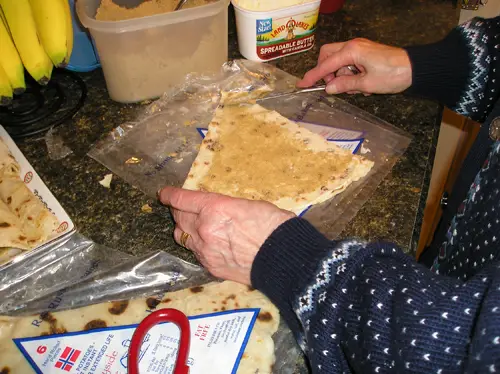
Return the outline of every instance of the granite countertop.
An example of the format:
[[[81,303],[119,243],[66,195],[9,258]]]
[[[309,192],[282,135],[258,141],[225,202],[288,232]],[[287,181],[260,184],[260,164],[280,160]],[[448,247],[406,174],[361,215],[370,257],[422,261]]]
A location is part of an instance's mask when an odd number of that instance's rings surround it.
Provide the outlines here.
[[[144,194],[117,177],[113,180],[111,189],[105,189],[98,183],[109,171],[86,155],[93,144],[109,131],[124,122],[132,119],[142,106],[115,103],[108,98],[101,69],[81,75],[88,87],[88,97],[84,106],[74,117],[59,128],[58,132],[73,153],[57,162],[49,158],[43,137],[37,137],[18,142],[21,149],[72,218],[78,230],[98,243],[132,254],[141,254],[151,251],[164,250],[190,261],[195,261],[191,254],[176,245],[172,239],[173,226],[171,221],[156,215],[142,212],[141,207],[150,201]],[[417,213],[424,197],[423,191],[436,133],[437,120],[440,110],[437,104],[423,100],[396,95],[392,96],[343,96],[346,100],[410,133],[414,137],[410,147],[342,235],[347,236],[355,235],[369,239],[392,240],[408,251],[414,246],[417,235],[414,230]],[[279,60],[276,66],[299,77],[315,65],[320,45],[328,42],[344,40],[355,37],[363,37],[400,46],[410,44],[432,42],[444,36],[457,22],[457,15],[449,1],[397,0],[349,0],[341,12],[320,18],[317,46],[311,51]],[[230,28],[230,58],[239,58],[234,19],[231,11]]]

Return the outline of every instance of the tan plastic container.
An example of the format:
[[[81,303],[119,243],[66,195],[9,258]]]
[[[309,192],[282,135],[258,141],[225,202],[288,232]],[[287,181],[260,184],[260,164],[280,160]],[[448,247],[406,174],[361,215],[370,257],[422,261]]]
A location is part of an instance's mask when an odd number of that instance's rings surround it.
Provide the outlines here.
[[[170,13],[114,22],[95,20],[95,14],[101,0],[77,0],[76,5],[79,18],[83,25],[88,28],[95,42],[104,74],[110,97],[115,101],[127,103],[158,97],[170,87],[182,81],[187,74],[217,71],[228,58],[228,10],[229,0],[220,0],[215,3]]]

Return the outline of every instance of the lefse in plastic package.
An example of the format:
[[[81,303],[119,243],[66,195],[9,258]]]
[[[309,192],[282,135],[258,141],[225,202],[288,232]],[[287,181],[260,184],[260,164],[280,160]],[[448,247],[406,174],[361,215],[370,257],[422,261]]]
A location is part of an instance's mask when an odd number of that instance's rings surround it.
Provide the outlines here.
[[[255,100],[266,109],[272,110],[322,136],[335,141],[342,148],[357,152],[362,143],[370,146],[360,150],[364,157],[374,163],[372,170],[365,178],[353,183],[343,192],[326,202],[312,207],[304,216],[311,223],[330,238],[338,237],[346,225],[356,214],[388,173],[409,144],[410,139],[406,134],[383,121],[335,97],[328,97],[323,94],[292,94],[298,79],[273,66],[244,60],[238,60],[224,65],[218,76],[188,76],[184,84],[166,93],[163,97],[152,104],[132,122],[124,123],[90,151],[89,155],[104,165],[131,184],[153,197],[159,189],[167,185],[179,187],[183,185],[198,153],[202,140],[198,129],[208,128],[223,93],[231,98],[230,104],[250,101]],[[287,95],[260,100],[265,94],[287,93]],[[140,163],[126,164],[131,157],[141,159]]]
[[[298,122],[298,124],[309,129],[309,130],[322,136],[328,141],[333,143],[339,147],[350,151],[354,154],[356,154],[360,148],[365,138],[362,138],[363,132],[354,131],[346,129],[331,127],[317,124],[302,122]],[[203,138],[205,138],[208,132],[208,128],[197,128],[198,131]],[[298,214],[300,218],[310,210],[312,206],[311,205]]]
[[[16,317],[29,316],[27,324],[35,329],[40,323],[39,315],[44,312],[55,312],[71,310],[101,303],[155,296],[162,297],[168,292],[175,292],[215,281],[205,270],[162,251],[155,252],[139,257],[134,257],[101,245],[97,244],[77,233],[73,233],[68,237],[63,238],[43,248],[24,260],[11,263],[0,273],[0,315]],[[291,332],[282,319],[278,330],[273,336],[276,358],[272,372],[276,374],[292,374],[297,363],[299,350]],[[53,337],[57,342],[58,336],[43,336],[33,332],[22,337],[40,336],[26,341],[33,340],[37,342],[29,352],[34,361],[40,354],[34,352],[40,347],[42,355],[46,353],[47,344]],[[21,369],[12,371],[14,373],[29,374],[31,370],[24,370],[30,363],[18,361]],[[261,346],[250,339],[246,347],[242,346],[247,352],[256,347],[266,352]],[[70,333],[59,337],[81,340],[79,333]],[[140,318],[119,324],[123,327],[135,327],[130,324],[139,322]],[[84,352],[79,346],[67,345],[71,348]],[[237,370],[243,370],[244,355]],[[57,358],[62,356],[67,346],[63,346]],[[21,355],[20,351],[14,346],[13,351]],[[192,329],[193,334],[198,333],[198,328]],[[251,331],[257,334],[257,325]],[[260,308],[259,304],[248,308]],[[244,325],[240,333],[245,335]],[[132,330],[125,340],[131,338]],[[72,368],[70,373],[74,373],[77,368]],[[125,346],[122,351],[122,356],[126,351]],[[10,356],[17,361],[18,356]],[[59,369],[56,373],[65,373]],[[203,328],[200,335],[205,335]]]
[[[4,265],[15,259],[18,261],[22,258],[30,256],[36,251],[57,239],[62,237],[74,231],[74,225],[71,219],[60,204],[47,187],[4,128],[0,125],[0,142],[4,143],[20,167],[19,177],[34,196],[36,196],[45,207],[50,212],[57,218],[59,225],[47,239],[40,243],[27,252],[17,248],[0,248],[0,271],[3,271]]]
[[[60,224],[53,236],[48,239],[48,241],[58,238],[74,230],[74,225],[69,216],[63,208],[43,182],[31,165],[22,153],[4,128],[0,125],[0,139],[5,143],[20,167],[20,176],[28,188],[46,207],[50,212],[56,216],[60,223]]]
[[[48,374],[57,374],[63,372],[93,374],[126,374],[128,370],[128,350],[132,336],[137,325],[124,326],[50,336],[18,339],[13,340],[37,373]],[[244,309],[190,317],[191,340],[189,356],[187,364],[190,368],[190,374],[204,374],[208,371],[220,374],[232,374],[237,372],[239,362],[243,353],[260,309]],[[178,327],[171,323],[163,323],[152,328],[144,339],[139,356],[139,373],[144,374],[152,373],[165,374],[174,373],[180,334]]]

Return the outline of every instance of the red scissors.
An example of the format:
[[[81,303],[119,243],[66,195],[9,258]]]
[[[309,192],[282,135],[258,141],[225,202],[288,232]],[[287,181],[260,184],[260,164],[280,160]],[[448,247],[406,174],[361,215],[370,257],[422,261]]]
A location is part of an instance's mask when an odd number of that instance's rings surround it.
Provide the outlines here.
[[[128,359],[128,374],[139,374],[139,355],[143,340],[149,330],[159,323],[170,322],[176,324],[179,328],[181,333],[180,337],[180,341],[176,363],[173,374],[189,374],[189,366],[187,365],[190,343],[190,326],[189,321],[186,315],[178,310],[174,309],[161,309],[151,314],[147,317],[139,324],[134,333],[130,345]]]

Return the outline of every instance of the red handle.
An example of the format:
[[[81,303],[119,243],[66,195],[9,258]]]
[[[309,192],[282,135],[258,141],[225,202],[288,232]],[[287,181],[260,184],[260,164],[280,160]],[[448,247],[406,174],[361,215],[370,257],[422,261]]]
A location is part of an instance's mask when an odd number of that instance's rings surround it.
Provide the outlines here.
[[[128,362],[128,374],[139,374],[139,355],[143,340],[146,335],[151,328],[160,323],[167,322],[171,322],[177,325],[180,329],[180,341],[176,363],[173,374],[189,374],[189,366],[187,365],[190,343],[190,328],[189,321],[186,315],[175,309],[161,309],[151,314],[142,321],[136,329],[133,335],[129,349]]]

